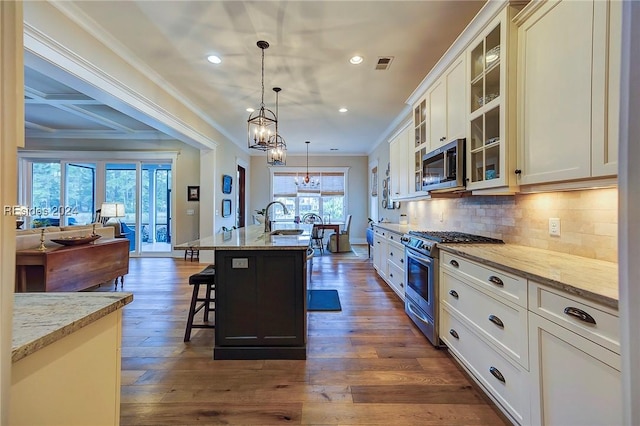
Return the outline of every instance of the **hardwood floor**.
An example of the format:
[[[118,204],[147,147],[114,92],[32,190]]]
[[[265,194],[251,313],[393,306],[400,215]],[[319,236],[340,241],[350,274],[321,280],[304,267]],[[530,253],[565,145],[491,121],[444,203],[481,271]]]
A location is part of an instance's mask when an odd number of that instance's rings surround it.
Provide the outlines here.
[[[348,254],[315,256],[311,289],[338,289],[343,310],[339,312],[309,312],[308,360],[304,361],[267,360],[249,361],[213,361],[212,356],[214,329],[194,329],[190,343],[183,343],[190,291],[188,276],[201,270],[205,265],[180,259],[157,258],[132,258],[124,290],[134,293],[134,301],[124,309],[123,321],[121,425],[202,425],[206,424],[265,425],[285,424],[328,425],[390,424],[397,425],[495,425],[508,424],[499,412],[465,375],[445,351],[435,349],[416,329],[405,314],[400,300],[374,271],[365,246],[354,246],[359,256]],[[113,287],[103,286],[96,291],[111,291]]]

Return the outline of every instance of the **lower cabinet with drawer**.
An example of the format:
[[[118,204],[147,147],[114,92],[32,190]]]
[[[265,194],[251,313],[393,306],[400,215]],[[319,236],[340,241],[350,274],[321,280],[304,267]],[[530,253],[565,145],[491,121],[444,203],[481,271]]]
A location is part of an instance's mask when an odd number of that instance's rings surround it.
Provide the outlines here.
[[[514,423],[530,424],[528,332],[527,321],[527,280],[446,252],[442,254],[440,268],[440,337],[454,356]]]
[[[580,297],[447,252],[442,252],[439,278],[440,322],[439,335],[455,358],[514,423],[525,425],[622,425],[619,324],[617,310]]]
[[[405,298],[404,270],[404,247],[400,241],[402,235],[379,227],[374,227],[374,267],[380,276],[399,297],[403,302]]]
[[[617,313],[610,309],[529,281],[530,306],[529,321],[531,391],[531,423],[539,425],[622,425],[621,365]]]

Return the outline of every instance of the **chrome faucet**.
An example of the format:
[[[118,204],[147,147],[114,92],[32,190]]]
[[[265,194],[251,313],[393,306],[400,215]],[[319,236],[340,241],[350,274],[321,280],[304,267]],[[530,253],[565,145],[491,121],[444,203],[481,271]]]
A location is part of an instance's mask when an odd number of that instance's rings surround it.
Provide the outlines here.
[[[271,221],[269,215],[269,207],[270,207],[275,204],[279,204],[283,207],[284,211],[284,215],[289,213],[287,208],[282,202],[278,201],[272,201],[266,206],[265,211],[265,225],[264,232],[267,233],[271,232]]]

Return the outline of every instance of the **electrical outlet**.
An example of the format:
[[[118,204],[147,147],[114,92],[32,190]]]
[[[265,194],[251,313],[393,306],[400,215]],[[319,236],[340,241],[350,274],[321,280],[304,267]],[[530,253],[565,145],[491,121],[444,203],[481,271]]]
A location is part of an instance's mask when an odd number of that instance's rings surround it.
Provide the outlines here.
[[[559,236],[561,235],[560,224],[560,219],[558,218],[549,218],[549,235],[554,236]]]

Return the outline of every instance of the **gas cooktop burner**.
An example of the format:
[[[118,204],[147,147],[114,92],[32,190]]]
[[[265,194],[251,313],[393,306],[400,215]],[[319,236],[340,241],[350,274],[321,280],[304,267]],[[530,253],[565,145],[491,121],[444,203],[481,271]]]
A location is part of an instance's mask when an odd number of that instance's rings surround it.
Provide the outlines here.
[[[409,231],[409,234],[415,236],[440,243],[470,244],[479,243],[484,243],[503,244],[503,240],[492,238],[459,232],[433,231]]]

